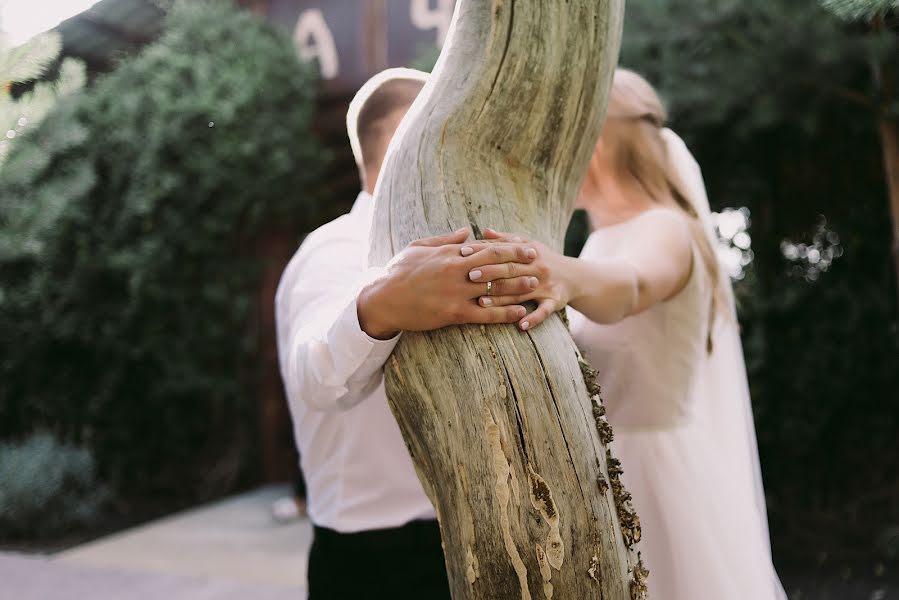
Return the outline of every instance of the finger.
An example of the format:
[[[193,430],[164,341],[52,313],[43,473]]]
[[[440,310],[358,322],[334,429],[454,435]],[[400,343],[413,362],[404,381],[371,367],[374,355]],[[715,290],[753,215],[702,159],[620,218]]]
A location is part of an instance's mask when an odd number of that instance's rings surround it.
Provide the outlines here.
[[[454,232],[426,238],[420,239],[411,243],[411,245],[418,246],[434,247],[452,244],[463,244],[468,238],[471,231],[467,228],[463,228]]]
[[[527,312],[526,308],[522,306],[495,307],[485,308],[472,304],[471,310],[466,312],[466,322],[478,324],[505,323],[517,323]]]
[[[500,307],[516,305],[521,305],[528,301],[537,299],[537,292],[535,291],[526,294],[498,296],[481,296],[478,300],[479,304],[484,307]]]
[[[478,267],[468,272],[469,280],[478,283],[490,281],[497,282],[497,280],[518,278],[524,276],[538,276],[540,270],[538,265],[532,264],[524,264],[512,262],[507,263]]]
[[[505,296],[524,295],[534,292],[539,286],[539,281],[537,277],[531,276],[524,276],[515,278],[494,280],[492,283],[491,295],[496,296]]]
[[[491,282],[489,290],[488,289],[487,283],[472,283],[466,284],[470,299],[495,296],[518,296],[533,293],[539,286],[539,282],[537,278],[532,276],[523,276],[518,278],[496,280]],[[482,304],[484,306],[489,306],[490,304]]]
[[[515,243],[524,243],[528,241],[527,239],[520,235],[495,230],[488,228],[484,230],[484,238],[490,240],[503,240]]]
[[[538,308],[528,315],[525,316],[519,323],[519,328],[523,331],[527,331],[536,327],[552,315],[556,309],[556,301],[552,299],[544,299],[538,304]]]
[[[481,240],[476,240],[465,244],[461,249],[462,256],[467,257],[489,248],[493,245],[507,242],[499,240],[489,240],[483,239]]]
[[[514,262],[526,264],[532,262],[537,256],[537,252],[534,248],[519,244],[504,244],[494,244],[483,247],[481,249],[470,254],[466,264],[466,268],[473,269],[484,265]],[[473,245],[465,245],[462,250],[463,256],[465,256],[465,248]]]
[[[509,237],[510,235],[506,233],[502,232],[489,228],[485,228],[483,232],[486,239],[498,239],[504,237]]]

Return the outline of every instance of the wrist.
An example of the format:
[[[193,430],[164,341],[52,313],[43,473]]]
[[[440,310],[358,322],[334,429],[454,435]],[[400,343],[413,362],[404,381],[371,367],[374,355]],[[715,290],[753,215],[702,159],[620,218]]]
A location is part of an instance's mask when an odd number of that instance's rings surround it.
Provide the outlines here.
[[[358,321],[362,331],[372,338],[380,340],[388,340],[399,334],[400,330],[392,321],[390,317],[391,312],[386,303],[384,280],[380,279],[366,285],[360,292],[356,301]]]
[[[580,271],[579,266],[579,260],[576,258],[563,256],[561,264],[562,268],[558,270],[558,275],[563,288],[563,293],[567,304],[575,301],[585,295],[584,284],[586,283],[586,279]]]

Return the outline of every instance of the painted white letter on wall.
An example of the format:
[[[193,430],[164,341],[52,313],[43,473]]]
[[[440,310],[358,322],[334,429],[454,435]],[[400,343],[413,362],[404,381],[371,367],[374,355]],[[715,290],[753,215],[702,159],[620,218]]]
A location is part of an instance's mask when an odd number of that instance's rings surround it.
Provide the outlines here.
[[[300,59],[307,61],[318,58],[321,75],[324,79],[335,79],[339,73],[339,60],[333,36],[320,10],[316,9],[309,9],[301,12],[295,28],[293,37]]]
[[[431,0],[411,0],[410,11],[410,20],[414,26],[422,30],[426,30],[435,29],[437,33],[437,46],[441,48],[444,42],[452,19],[455,0],[436,0],[436,7],[431,8]]]

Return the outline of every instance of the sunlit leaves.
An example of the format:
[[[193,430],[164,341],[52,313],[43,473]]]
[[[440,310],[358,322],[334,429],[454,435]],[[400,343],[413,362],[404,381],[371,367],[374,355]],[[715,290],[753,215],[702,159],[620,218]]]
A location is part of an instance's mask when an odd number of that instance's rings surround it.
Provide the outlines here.
[[[822,5],[839,17],[848,21],[871,20],[879,16],[883,16],[892,10],[899,10],[899,0],[821,0]]]

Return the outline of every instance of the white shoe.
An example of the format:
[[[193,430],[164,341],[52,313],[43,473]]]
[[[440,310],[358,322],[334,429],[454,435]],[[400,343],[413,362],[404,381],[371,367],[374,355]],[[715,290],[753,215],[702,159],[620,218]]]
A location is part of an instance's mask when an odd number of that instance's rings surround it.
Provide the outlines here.
[[[272,516],[274,520],[280,523],[288,523],[306,516],[305,505],[305,500],[291,496],[278,499],[272,505]]]

